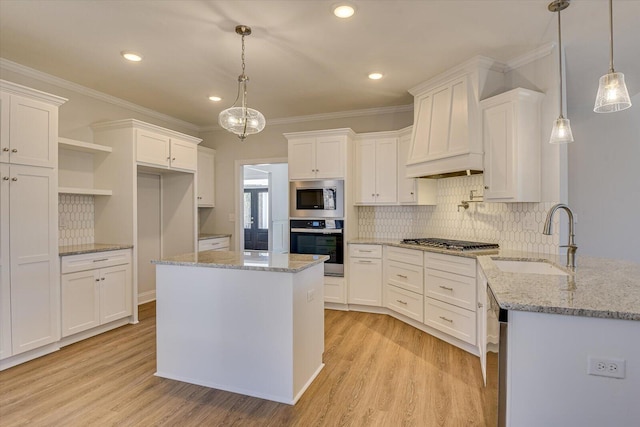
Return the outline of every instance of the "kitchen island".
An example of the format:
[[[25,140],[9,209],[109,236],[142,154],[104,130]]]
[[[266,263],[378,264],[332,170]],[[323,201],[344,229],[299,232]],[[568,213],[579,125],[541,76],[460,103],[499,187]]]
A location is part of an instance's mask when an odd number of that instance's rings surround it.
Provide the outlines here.
[[[323,271],[328,256],[248,252],[205,251],[176,256],[156,261],[157,313],[157,376],[205,386],[294,405],[323,367],[322,357],[324,348]]]

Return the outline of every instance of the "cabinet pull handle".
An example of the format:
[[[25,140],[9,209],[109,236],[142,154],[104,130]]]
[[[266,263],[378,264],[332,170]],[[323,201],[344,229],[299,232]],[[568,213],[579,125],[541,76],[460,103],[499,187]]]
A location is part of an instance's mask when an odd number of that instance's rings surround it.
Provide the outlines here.
[[[453,288],[440,285],[439,287],[446,290],[451,291],[453,291]]]
[[[365,253],[370,253],[374,251],[370,250],[365,250],[359,249],[358,252]]]
[[[11,150],[12,153],[16,153],[19,151],[15,148]]]
[[[483,304],[479,302],[478,301],[477,306],[478,308],[482,308],[483,306]]]
[[[106,258],[102,259],[96,259],[91,262],[97,262],[108,261],[109,259],[110,258]]]
[[[370,263],[373,261],[365,260],[358,260],[358,263]]]
[[[166,159],[167,161],[170,160],[170,157],[167,157]]]
[[[11,181],[15,182],[18,181],[18,178],[16,177],[13,177],[12,176]]]
[[[96,278],[95,281],[98,282],[101,280],[98,278]]]
[[[409,278],[405,275],[397,274],[398,277],[406,279]]]
[[[401,304],[406,305],[408,304],[406,303],[408,302],[397,299],[396,301]]]
[[[9,148],[5,147],[1,150],[4,152],[8,152],[9,150]]]
[[[443,316],[439,316],[439,318],[450,323],[453,323],[453,320],[447,318]]]

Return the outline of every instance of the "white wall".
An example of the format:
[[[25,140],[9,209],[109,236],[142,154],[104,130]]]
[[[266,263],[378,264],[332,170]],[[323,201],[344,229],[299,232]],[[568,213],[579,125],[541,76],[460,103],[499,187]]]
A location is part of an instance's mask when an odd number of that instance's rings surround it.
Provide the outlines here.
[[[632,99],[633,107],[617,113],[599,114],[592,112],[593,105],[569,105],[569,111],[575,142],[569,146],[569,201],[577,216],[576,233],[576,243],[579,247],[578,254],[621,259],[640,262],[640,251],[637,246],[640,241],[640,178],[638,174],[640,167],[640,94],[636,94]],[[640,88],[640,76],[635,76],[634,85]],[[594,81],[593,93],[594,97],[598,81]]]

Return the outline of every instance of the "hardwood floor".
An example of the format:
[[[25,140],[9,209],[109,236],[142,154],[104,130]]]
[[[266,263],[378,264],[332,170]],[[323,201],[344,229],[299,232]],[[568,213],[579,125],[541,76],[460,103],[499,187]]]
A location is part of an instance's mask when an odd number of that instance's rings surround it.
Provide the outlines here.
[[[0,372],[0,426],[32,425],[37,426],[402,426],[485,426],[491,415],[484,408],[488,394],[483,387],[478,358],[388,316],[354,312],[325,310],[325,367],[297,404],[292,406],[155,377],[155,303],[140,306],[140,324],[126,326],[64,348],[57,352]]]

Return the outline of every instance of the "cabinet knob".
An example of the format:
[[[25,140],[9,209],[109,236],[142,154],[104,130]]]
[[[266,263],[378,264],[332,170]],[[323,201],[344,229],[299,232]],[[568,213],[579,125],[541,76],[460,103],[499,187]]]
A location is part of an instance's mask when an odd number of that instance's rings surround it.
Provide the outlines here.
[[[94,280],[97,282],[98,282],[101,280],[98,278]]]
[[[3,181],[8,181],[9,179],[9,177],[7,176],[5,176],[3,177],[2,178]]]
[[[11,150],[12,153],[16,153],[19,151],[15,148]]]
[[[414,195],[414,192],[410,192],[411,195]]]
[[[167,157],[166,160],[169,161],[170,159],[170,157]]]
[[[103,281],[106,279],[103,277],[99,280]]]
[[[1,150],[4,152],[8,152],[9,150],[9,148],[5,147]]]
[[[483,188],[488,190],[489,188],[489,186],[483,186],[485,187]]]
[[[18,179],[17,177],[13,177],[12,179],[11,177],[11,181],[15,182],[19,180]]]
[[[175,156],[173,159],[172,157],[172,161],[175,161],[176,160]]]

